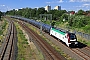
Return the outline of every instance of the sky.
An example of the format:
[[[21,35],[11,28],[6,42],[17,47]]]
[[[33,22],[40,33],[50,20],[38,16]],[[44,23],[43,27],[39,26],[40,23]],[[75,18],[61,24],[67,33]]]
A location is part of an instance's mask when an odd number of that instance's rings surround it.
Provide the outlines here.
[[[46,7],[44,6],[50,5],[52,10],[53,9],[54,9],[55,6],[61,6],[61,9],[64,10],[64,9],[68,11],[74,10],[72,11],[77,11],[81,9],[85,11],[88,10],[90,10],[90,0],[0,0],[0,11],[4,12],[14,9],[27,8],[25,7],[34,8]]]

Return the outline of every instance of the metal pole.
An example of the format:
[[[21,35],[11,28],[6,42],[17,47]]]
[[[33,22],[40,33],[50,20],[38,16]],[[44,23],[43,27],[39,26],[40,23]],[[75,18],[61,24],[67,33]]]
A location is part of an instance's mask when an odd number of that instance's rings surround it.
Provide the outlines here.
[[[50,26],[52,26],[52,14],[49,15],[51,15]]]
[[[42,36],[42,23],[41,24],[40,29],[40,33]],[[42,22],[41,16],[42,17],[40,13],[40,19],[41,21],[40,22]]]

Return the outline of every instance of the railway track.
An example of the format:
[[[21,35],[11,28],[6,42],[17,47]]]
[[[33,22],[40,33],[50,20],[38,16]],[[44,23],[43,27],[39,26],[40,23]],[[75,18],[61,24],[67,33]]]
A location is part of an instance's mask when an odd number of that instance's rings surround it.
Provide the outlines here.
[[[90,60],[90,52],[89,54],[90,50],[90,47],[86,46],[86,47],[80,49],[80,48],[71,49],[75,52],[81,57],[85,60]]]
[[[90,51],[90,47],[86,46],[88,47],[85,47],[86,50]]]
[[[73,49],[71,50],[73,51],[84,60],[90,60],[90,56],[83,52],[78,48]],[[88,51],[88,53],[89,53],[89,52]]]
[[[41,37],[36,33],[24,24],[21,23],[21,22],[17,22],[29,33],[32,37],[34,41],[35,39],[35,41],[38,45],[44,54],[45,59],[48,60],[67,60],[56,51],[55,50],[55,49],[50,46],[46,41],[44,41],[42,37]]]
[[[80,47],[71,49],[69,48],[64,46],[64,48],[62,46],[63,46],[62,44],[58,43],[61,45],[62,45],[61,47],[65,50],[67,50],[65,51],[69,53],[67,54],[71,54],[71,56],[75,58],[77,60],[90,60],[90,52],[89,54],[90,50],[90,47],[85,46],[83,47],[82,47],[78,48]],[[48,54],[45,54],[44,52],[44,54],[48,56]],[[36,43],[39,44],[41,43]],[[49,57],[46,59],[47,60]],[[36,40],[35,38],[34,40]],[[41,48],[41,47],[40,46],[40,48]],[[44,50],[45,50],[45,49],[44,48]],[[52,60],[53,60],[53,59],[52,58]],[[55,58],[55,60],[56,60],[56,59]]]
[[[1,48],[0,49],[0,60],[15,60],[15,50],[14,52],[15,48],[15,42],[14,44],[16,37],[15,39],[16,35],[16,29],[13,22],[9,20],[10,23],[8,33]]]

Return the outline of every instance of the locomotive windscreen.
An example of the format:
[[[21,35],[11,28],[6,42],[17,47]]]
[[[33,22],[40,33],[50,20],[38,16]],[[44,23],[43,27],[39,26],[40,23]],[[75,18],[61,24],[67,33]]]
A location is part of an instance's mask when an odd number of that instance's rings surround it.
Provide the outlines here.
[[[70,38],[71,40],[76,39],[76,35],[73,33],[69,33]]]

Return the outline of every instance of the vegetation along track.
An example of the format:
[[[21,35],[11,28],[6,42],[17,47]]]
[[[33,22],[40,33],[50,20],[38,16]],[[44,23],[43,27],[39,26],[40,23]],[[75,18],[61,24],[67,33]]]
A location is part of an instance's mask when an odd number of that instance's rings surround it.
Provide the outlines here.
[[[8,32],[4,41],[0,50],[0,60],[15,60],[15,50],[14,52],[15,48],[15,42],[14,44],[16,37],[16,29],[13,22],[12,21],[7,19],[10,23]]]
[[[42,37],[41,37],[31,29],[24,24],[21,23],[23,22],[17,22],[20,23],[21,26],[28,32],[29,32],[29,33],[32,37],[34,41],[35,39],[35,41],[41,49],[44,54],[46,60],[67,60],[62,56],[58,53],[58,52],[53,49],[55,48],[53,48],[44,40],[43,39]]]

